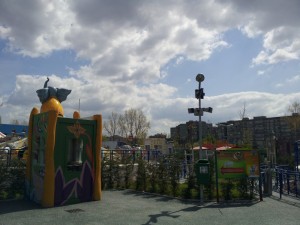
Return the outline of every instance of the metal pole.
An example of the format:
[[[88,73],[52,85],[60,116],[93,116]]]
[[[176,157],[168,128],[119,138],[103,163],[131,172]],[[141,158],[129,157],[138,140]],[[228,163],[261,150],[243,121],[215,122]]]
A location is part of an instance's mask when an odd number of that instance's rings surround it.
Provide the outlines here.
[[[218,172],[217,157],[217,151],[215,147],[214,151],[215,161],[215,171],[216,185],[216,193],[217,201],[219,204],[219,195],[218,180]]]
[[[201,105],[201,97],[199,97],[199,159],[202,159],[202,154],[203,156],[202,151],[202,133],[201,118],[202,114]],[[199,92],[201,87],[201,82],[197,82],[199,83]]]
[[[202,159],[203,154],[202,153],[202,131],[201,118],[202,114],[201,103],[201,98],[199,95],[199,160]],[[200,184],[200,200],[202,203],[204,199],[203,196],[203,184]],[[201,83],[202,82],[197,82],[199,83],[199,91],[200,93]]]

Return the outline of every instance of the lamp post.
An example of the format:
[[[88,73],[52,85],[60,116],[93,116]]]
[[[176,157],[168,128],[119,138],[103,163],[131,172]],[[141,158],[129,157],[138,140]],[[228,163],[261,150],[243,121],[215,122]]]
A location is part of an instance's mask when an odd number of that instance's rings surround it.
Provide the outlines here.
[[[199,106],[199,159],[202,159],[202,130],[201,118],[202,114],[201,103],[201,97],[198,98]],[[202,90],[202,94],[204,94],[202,89],[201,88],[201,82],[203,82],[205,78],[203,74],[198,74],[196,77],[196,81],[198,81],[199,86],[198,91],[201,92],[201,90]]]
[[[203,91],[203,88],[201,88],[201,82],[203,82],[205,78],[203,74],[197,74],[196,79],[196,80],[198,83],[198,89],[195,90],[195,99],[196,97],[199,101],[199,108],[188,108],[188,113],[194,113],[195,116],[198,116],[199,120],[199,159],[198,163],[200,163],[203,158],[202,149],[202,126],[201,117],[203,114],[203,112],[207,112],[212,113],[212,109],[213,110],[211,107],[205,108],[201,108],[201,99],[203,99],[205,94]],[[200,185],[200,199],[202,203],[203,201],[203,184],[202,182],[201,184],[199,180]]]

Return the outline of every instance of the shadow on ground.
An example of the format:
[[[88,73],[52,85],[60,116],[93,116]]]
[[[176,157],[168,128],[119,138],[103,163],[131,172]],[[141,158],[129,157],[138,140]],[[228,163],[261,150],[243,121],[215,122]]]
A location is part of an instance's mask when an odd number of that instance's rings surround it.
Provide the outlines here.
[[[149,219],[146,223],[142,224],[145,225],[149,225],[157,223],[159,219],[163,217],[167,217],[176,219],[176,218],[180,217],[179,213],[182,214],[182,212],[196,212],[204,208],[215,208],[220,210],[220,209],[232,207],[232,208],[241,207],[250,207],[260,202],[259,200],[247,200],[231,201],[216,203],[218,202],[205,202],[203,203],[198,200],[188,200],[175,198],[167,196],[163,196],[158,194],[143,192],[141,192],[133,190],[127,190],[123,191],[124,196],[125,195],[130,195],[140,197],[147,199],[153,199],[157,201],[169,202],[170,201],[178,201],[184,206],[188,206],[176,211],[162,211],[156,214],[154,214],[148,215]]]
[[[256,204],[260,202],[260,201],[256,199],[252,200],[238,200],[222,201],[218,203],[214,201],[206,202],[202,203],[198,200],[192,199],[194,200],[176,198],[168,196],[161,195],[153,193],[137,191],[133,190],[126,190],[122,192],[125,195],[129,195],[138,196],[143,198],[154,199],[157,201],[161,201],[166,202],[175,200],[179,201],[183,204],[192,204],[196,206],[199,206],[207,208],[217,208],[238,207],[249,207]],[[118,191],[120,190],[116,190],[114,191]]]
[[[35,209],[43,209],[39,205],[35,203],[28,200],[23,199],[20,199],[16,200],[4,200],[0,201],[0,215],[3,214],[15,212],[19,211],[23,211]]]

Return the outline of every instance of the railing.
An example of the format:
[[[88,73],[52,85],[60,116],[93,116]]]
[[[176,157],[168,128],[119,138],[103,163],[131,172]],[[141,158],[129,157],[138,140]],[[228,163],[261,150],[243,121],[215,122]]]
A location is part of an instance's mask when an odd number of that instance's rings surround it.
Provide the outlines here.
[[[102,166],[107,166],[102,168],[102,179],[108,179],[111,183],[110,179],[124,179],[131,174],[136,180],[139,160],[143,159],[149,167],[149,175],[156,175],[152,172],[158,169],[159,166],[165,166],[165,168],[168,172],[169,176],[173,174],[171,168],[172,157],[175,157],[175,155],[167,155],[155,150],[131,150],[118,149],[114,150],[101,150],[102,160]],[[0,163],[0,168],[3,172],[0,171],[0,200],[6,197],[20,195],[24,194],[25,164],[22,155],[25,149],[12,149],[8,152],[2,151],[3,159]],[[186,182],[188,183],[190,177],[192,177],[193,165],[182,155],[176,155],[178,162],[177,164],[180,168],[177,174],[179,177],[181,183]],[[292,175],[286,176],[282,174],[283,178],[281,182],[282,192],[290,194],[294,193],[298,197],[300,190],[291,185],[286,185],[287,191],[284,190],[287,179],[290,181],[294,179]],[[250,187],[251,190],[259,187],[259,185],[265,181],[263,181],[265,172],[262,170],[261,180],[257,179],[247,179],[251,182]],[[299,185],[299,173],[295,179],[297,184]],[[2,189],[6,192],[1,194]],[[278,180],[279,187],[280,187],[280,183]],[[128,182],[125,179],[124,182]],[[118,181],[114,182],[118,184]],[[247,183],[243,185],[247,186]]]
[[[110,150],[101,150],[102,156],[102,158],[109,157],[107,158],[112,159],[116,158],[118,159],[126,157],[131,157],[134,162],[137,158],[141,157],[145,160],[149,162],[150,161],[154,161],[159,159],[159,158],[164,155],[158,150],[137,150],[119,149],[114,149]]]
[[[300,198],[300,172],[296,171],[291,171],[284,167],[277,166],[274,171],[274,177],[273,181],[274,185],[274,189],[273,190],[279,193],[281,198],[283,194],[298,198]]]
[[[0,162],[5,163],[6,163],[7,166],[9,166],[11,161],[14,159],[19,159],[26,160],[27,157],[24,154],[27,149],[27,147],[23,147],[25,148],[18,148],[13,149],[9,148],[0,148]]]
[[[25,184],[25,170],[26,166],[24,160],[20,160],[23,158],[23,154],[26,149],[9,149],[11,150],[1,148],[0,151],[0,200],[7,199],[20,198],[24,196]]]

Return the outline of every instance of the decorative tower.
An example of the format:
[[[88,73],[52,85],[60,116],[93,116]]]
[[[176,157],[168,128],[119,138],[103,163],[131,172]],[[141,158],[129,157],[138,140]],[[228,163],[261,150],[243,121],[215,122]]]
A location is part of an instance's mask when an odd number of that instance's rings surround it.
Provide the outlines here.
[[[101,196],[101,177],[100,154],[102,138],[102,119],[101,115],[93,115],[90,120],[80,118],[80,114],[75,110],[72,118],[65,118],[63,108],[61,104],[72,91],[60,88],[48,87],[49,78],[48,77],[43,88],[36,91],[42,105],[40,111],[36,108],[32,109],[29,120],[28,143],[29,156],[27,161],[26,176],[26,194],[28,198],[40,204],[45,207],[50,207],[87,201],[96,200],[100,200]]]

